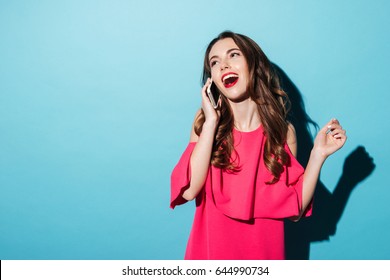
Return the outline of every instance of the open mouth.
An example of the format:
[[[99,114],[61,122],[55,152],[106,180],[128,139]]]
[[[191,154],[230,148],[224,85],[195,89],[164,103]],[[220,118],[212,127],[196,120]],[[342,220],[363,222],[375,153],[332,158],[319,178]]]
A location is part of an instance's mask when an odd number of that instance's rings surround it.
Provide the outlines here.
[[[239,78],[237,74],[233,73],[227,73],[229,74],[225,74],[222,78],[222,81],[225,87],[225,88],[229,88],[233,86],[237,83],[238,79]]]

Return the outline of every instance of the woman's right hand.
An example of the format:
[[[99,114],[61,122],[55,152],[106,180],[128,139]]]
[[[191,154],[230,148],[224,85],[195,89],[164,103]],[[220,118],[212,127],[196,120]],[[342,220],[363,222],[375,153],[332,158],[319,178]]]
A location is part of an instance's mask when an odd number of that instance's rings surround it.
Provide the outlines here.
[[[202,107],[205,117],[205,123],[208,123],[216,125],[219,121],[220,117],[221,114],[219,109],[221,105],[221,99],[219,99],[217,109],[214,109],[207,94],[207,90],[208,86],[212,83],[212,81],[209,77],[208,79],[203,87],[201,91],[202,99]]]

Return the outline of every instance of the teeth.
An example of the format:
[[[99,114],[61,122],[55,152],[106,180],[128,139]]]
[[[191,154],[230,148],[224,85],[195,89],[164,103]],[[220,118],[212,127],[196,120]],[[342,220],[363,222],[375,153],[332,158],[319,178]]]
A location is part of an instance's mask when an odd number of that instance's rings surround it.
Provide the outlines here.
[[[224,83],[227,79],[235,77],[238,77],[238,75],[234,74],[230,74],[226,75],[223,79],[223,81]]]

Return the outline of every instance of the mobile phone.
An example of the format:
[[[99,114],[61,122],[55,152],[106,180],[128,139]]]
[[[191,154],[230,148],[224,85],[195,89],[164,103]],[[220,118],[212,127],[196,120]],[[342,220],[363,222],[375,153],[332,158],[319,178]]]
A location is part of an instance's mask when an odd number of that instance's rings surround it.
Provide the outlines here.
[[[213,82],[211,81],[210,85],[207,88],[207,94],[214,109],[216,109],[218,107],[218,103],[220,98],[220,95],[218,90]]]

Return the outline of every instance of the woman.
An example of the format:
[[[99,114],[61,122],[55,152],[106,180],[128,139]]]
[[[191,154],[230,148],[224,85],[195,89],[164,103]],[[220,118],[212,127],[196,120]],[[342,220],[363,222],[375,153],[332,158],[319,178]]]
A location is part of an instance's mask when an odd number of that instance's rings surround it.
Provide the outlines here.
[[[316,136],[306,170],[296,161],[297,145],[294,127],[286,121],[288,97],[281,87],[270,62],[257,44],[246,36],[230,32],[223,32],[210,43],[206,51],[204,62],[202,97],[202,108],[197,112],[191,133],[190,142],[172,173],[171,180],[171,208],[196,198],[196,212],[184,259],[284,259],[284,219],[288,218],[297,221],[301,217],[311,215],[311,203],[321,168],[326,158],[342,147],[346,140],[346,133],[335,118],[322,128]],[[214,82],[220,97],[216,110],[211,104],[207,94],[207,88]]]

